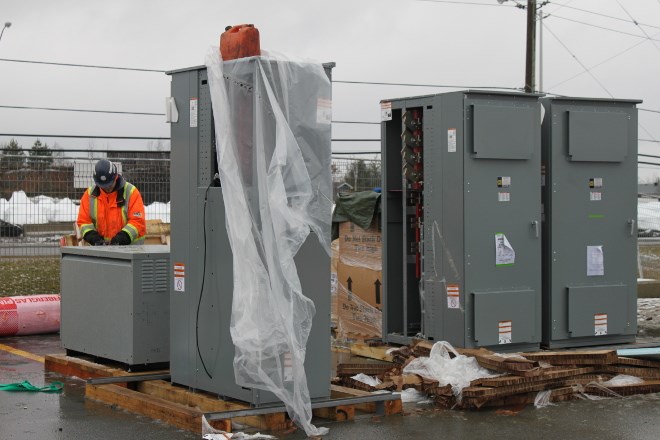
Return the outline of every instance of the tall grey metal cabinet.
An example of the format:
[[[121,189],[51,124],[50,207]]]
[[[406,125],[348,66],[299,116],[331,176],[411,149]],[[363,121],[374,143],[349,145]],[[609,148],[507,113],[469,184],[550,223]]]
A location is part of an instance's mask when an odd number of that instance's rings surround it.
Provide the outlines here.
[[[172,382],[258,405],[278,401],[273,393],[238,386],[235,382],[233,365],[234,347],[230,333],[233,287],[233,267],[232,254],[226,228],[223,189],[213,177],[218,171],[212,108],[206,66],[170,71],[172,96],[179,111],[179,120],[171,124],[171,202],[172,208],[171,257],[175,276],[171,290],[171,353],[170,366]],[[314,398],[328,397],[330,393],[330,259],[312,232],[295,258],[303,292],[315,303],[316,311],[307,345],[305,367],[310,395]],[[234,129],[241,131],[241,142],[247,159],[236,166],[250,166],[254,106],[258,104],[255,84],[263,79],[255,74],[255,63],[242,61],[243,69],[233,69],[233,77],[224,79],[239,82],[245,93],[233,111],[241,112],[243,125]],[[301,113],[295,120],[303,120],[306,113],[315,120],[317,99],[330,100],[330,87],[313,88],[311,84],[297,84],[318,94],[289,111]],[[319,148],[330,150],[330,127],[328,123],[327,133],[309,132],[303,127],[291,127],[299,142],[307,142]],[[274,131],[273,121],[261,121],[260,129]],[[272,66],[269,75],[278,75],[278,66]],[[327,65],[326,72],[330,76],[331,65]],[[275,90],[276,95],[287,90]]]
[[[384,287],[383,334],[387,341],[403,343],[418,335],[431,340],[445,340],[459,347],[490,347],[500,351],[538,349],[541,338],[541,212],[540,172],[541,107],[535,94],[464,91],[381,101],[383,200],[383,283]]]
[[[544,285],[543,296],[543,343],[551,347],[585,346],[633,341],[636,335],[637,153],[637,100],[624,100],[573,98],[543,98],[545,113],[542,132],[544,224],[543,247]]]

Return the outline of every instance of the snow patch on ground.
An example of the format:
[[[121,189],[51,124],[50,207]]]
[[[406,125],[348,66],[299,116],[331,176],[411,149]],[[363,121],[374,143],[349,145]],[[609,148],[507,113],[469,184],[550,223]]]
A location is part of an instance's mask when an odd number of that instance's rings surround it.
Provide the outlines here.
[[[54,222],[75,222],[77,218],[79,206],[68,198],[59,199],[41,195],[33,197],[28,197],[24,191],[18,191],[13,193],[9,200],[0,197],[0,219],[15,225],[38,224],[44,224]],[[160,219],[166,223],[170,223],[170,203],[155,202],[145,207],[146,215],[146,219]]]

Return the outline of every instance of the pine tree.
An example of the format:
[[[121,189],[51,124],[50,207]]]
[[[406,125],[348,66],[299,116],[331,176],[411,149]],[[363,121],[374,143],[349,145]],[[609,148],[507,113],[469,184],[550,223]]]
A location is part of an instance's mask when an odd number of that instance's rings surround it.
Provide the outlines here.
[[[10,170],[19,169],[23,167],[25,163],[25,154],[23,150],[15,139],[11,139],[11,140],[2,150],[2,154],[0,157],[0,168],[4,170]]]
[[[31,168],[36,168],[40,166],[44,167],[49,165],[53,163],[52,152],[49,148],[47,144],[42,144],[38,138],[33,145],[29,153],[28,163]]]

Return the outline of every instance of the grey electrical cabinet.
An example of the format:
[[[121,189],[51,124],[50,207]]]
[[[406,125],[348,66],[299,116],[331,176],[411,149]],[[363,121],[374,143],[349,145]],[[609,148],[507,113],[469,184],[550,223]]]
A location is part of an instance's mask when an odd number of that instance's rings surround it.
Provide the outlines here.
[[[175,276],[171,291],[171,350],[170,369],[172,382],[258,405],[279,401],[273,393],[236,385],[234,373],[234,347],[230,332],[233,291],[233,266],[232,253],[226,228],[223,189],[213,178],[218,171],[212,108],[206,66],[171,71],[171,92],[179,112],[179,121],[171,123],[171,144],[172,262]],[[310,233],[295,258],[303,293],[314,302],[316,309],[307,345],[305,368],[311,398],[325,398],[330,396],[330,259],[314,234]],[[253,93],[256,81],[263,81],[256,73],[253,62],[242,62],[243,71],[234,69],[231,80],[240,82],[245,91],[245,98],[235,110],[243,113],[241,132],[244,150],[249,158],[254,127],[253,107],[258,99]],[[330,149],[330,124],[322,135],[303,127],[291,127],[299,142],[307,142],[319,148]],[[309,102],[291,110],[315,119],[317,99],[329,99],[331,90],[318,90]],[[260,129],[274,131],[267,121],[261,121]],[[328,77],[334,64],[325,65]],[[237,166],[250,166],[250,158]],[[270,73],[276,75],[279,69],[274,65]]]
[[[539,347],[541,339],[541,150],[541,107],[535,94],[465,91],[451,93],[381,101],[383,199],[382,206],[384,303],[383,308],[383,336],[387,341],[405,343],[416,336],[434,340],[445,340],[459,347],[490,347],[498,351],[531,350]]]
[[[135,246],[61,247],[61,329],[60,334],[62,346],[69,351],[79,352],[123,363],[129,366],[164,363],[169,362],[169,284],[170,246],[156,245]]]
[[[541,100],[545,110],[542,136],[544,221],[543,226],[543,259],[544,279],[543,302],[543,344],[552,347],[581,346],[628,342],[634,340],[636,333],[637,288],[636,284],[637,220],[637,104],[642,101],[574,98],[545,98]]]

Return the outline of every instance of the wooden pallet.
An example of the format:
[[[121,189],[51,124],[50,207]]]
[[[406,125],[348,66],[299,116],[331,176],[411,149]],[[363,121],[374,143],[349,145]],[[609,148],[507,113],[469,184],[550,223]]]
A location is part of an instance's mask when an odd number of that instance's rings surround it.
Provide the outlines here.
[[[127,378],[129,382],[119,382],[111,384],[86,384],[85,397],[97,401],[138,414],[162,421],[177,427],[195,432],[201,432],[203,414],[209,413],[252,409],[248,403],[229,400],[220,400],[216,394],[190,390],[186,387],[175,385],[163,380],[130,381],[133,376],[140,376],[146,373],[129,373],[117,367],[100,364],[89,360],[63,355],[47,355],[45,362],[45,370],[86,379],[108,377]],[[281,431],[289,429],[294,425],[285,411],[266,414],[236,417],[229,420],[221,420],[210,423],[214,428],[229,432],[232,428],[232,421],[262,430]],[[355,419],[356,411],[376,412],[376,403],[342,405],[313,409],[313,416],[338,421]],[[330,398],[363,397],[372,393],[332,386]],[[398,414],[402,412],[401,399],[384,402],[385,415]],[[167,373],[166,369],[149,373]]]

